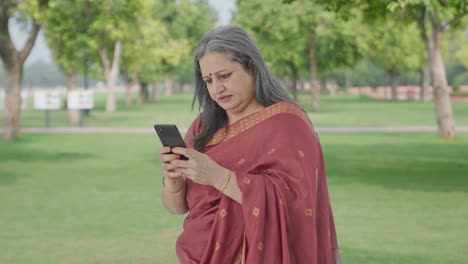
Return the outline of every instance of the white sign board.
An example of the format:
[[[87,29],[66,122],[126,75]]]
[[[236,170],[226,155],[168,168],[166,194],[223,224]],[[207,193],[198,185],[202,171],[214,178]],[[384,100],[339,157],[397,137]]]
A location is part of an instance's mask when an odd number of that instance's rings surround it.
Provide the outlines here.
[[[37,91],[35,92],[34,93],[34,108],[38,110],[59,110],[61,107],[61,99],[60,95],[58,91]]]
[[[6,104],[6,95],[4,91],[2,91],[4,90],[0,91],[0,111],[3,111]],[[27,93],[26,91],[22,91],[21,94],[21,109],[25,109],[27,105]]]
[[[94,95],[92,91],[88,90],[75,90],[77,91],[72,91],[68,92],[68,97],[67,101],[68,105],[68,109],[92,109],[94,106]]]
[[[28,93],[27,91],[21,91],[21,109],[25,110],[23,109],[25,109],[27,105]]]

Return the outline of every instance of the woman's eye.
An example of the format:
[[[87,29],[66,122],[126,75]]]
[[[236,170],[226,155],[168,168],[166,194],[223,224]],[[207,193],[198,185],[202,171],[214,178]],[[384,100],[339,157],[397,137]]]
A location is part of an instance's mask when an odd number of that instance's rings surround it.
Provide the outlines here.
[[[205,80],[205,83],[210,84],[212,83],[212,79],[209,79]]]
[[[226,79],[230,77],[231,73],[229,73],[227,74],[221,75],[220,78],[222,79]]]

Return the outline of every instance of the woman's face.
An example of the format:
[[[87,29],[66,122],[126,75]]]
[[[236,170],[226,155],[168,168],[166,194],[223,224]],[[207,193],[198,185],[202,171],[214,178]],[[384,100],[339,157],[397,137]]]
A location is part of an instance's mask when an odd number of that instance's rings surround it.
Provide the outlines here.
[[[254,107],[258,105],[255,96],[254,80],[251,74],[246,71],[240,64],[232,61],[229,53],[215,52],[207,52],[199,60],[202,77],[205,82],[211,97],[219,106],[226,110],[228,114],[238,114],[247,113]]]

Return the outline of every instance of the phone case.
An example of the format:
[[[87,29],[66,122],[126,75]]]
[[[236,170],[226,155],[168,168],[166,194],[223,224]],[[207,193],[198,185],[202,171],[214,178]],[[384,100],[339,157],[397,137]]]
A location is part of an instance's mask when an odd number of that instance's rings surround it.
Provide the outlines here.
[[[186,147],[185,143],[176,125],[170,124],[155,124],[154,128],[160,139],[162,145],[165,146],[173,148],[174,147]],[[182,156],[181,159],[186,160],[188,159],[184,156]]]

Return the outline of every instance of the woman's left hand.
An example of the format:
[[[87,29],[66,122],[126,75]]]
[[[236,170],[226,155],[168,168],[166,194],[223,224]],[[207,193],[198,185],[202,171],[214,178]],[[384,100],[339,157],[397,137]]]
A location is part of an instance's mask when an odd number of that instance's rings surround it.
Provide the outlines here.
[[[174,171],[181,173],[181,175],[199,184],[204,185],[211,185],[215,187],[219,187],[226,178],[222,176],[228,175],[229,170],[221,166],[213,160],[207,155],[203,153],[197,151],[193,149],[177,147],[172,149],[173,153],[182,155],[188,158],[188,160],[172,160],[170,163],[178,168]]]

